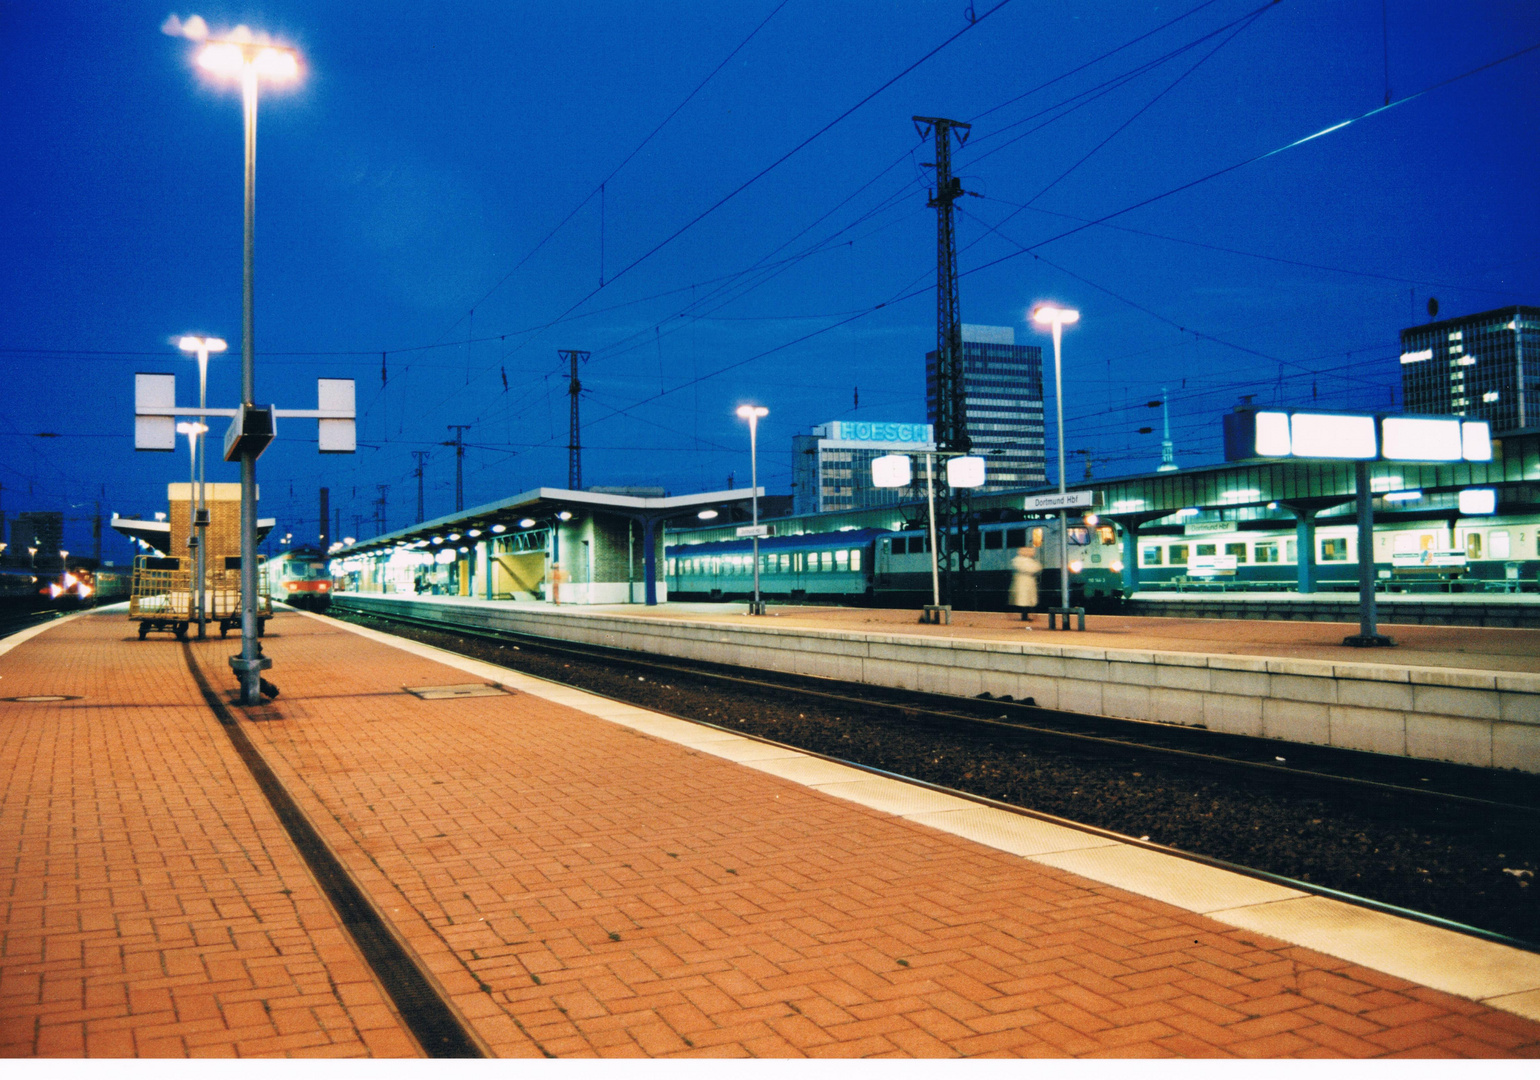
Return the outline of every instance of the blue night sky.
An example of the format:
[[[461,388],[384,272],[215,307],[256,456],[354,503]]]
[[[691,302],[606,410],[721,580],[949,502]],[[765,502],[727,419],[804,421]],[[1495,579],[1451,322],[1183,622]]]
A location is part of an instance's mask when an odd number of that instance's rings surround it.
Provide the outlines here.
[[[917,112],[974,123],[953,164],[970,196],[957,204],[963,321],[1017,327],[1018,341],[1049,343],[1023,321],[1031,302],[1053,298],[1083,311],[1065,340],[1067,448],[1089,451],[1098,477],[1151,470],[1159,459],[1159,413],[1144,405],[1169,385],[1179,464],[1217,460],[1221,415],[1242,396],[1324,408],[1399,406],[1398,330],[1424,320],[1430,295],[1446,317],[1540,299],[1540,136],[1534,121],[1540,50],[1467,74],[1540,43],[1540,7],[1532,3],[1330,0],[1055,3],[978,0],[920,0],[891,4],[758,0],[729,3],[269,3],[176,9],[221,31],[242,22],[302,51],[304,80],[263,94],[257,143],[257,400],[313,408],[316,377],[357,379],[360,452],[318,456],[313,421],[289,420],[259,465],[263,515],[313,542],[317,487],[329,485],[347,535],[369,536],[382,483],[389,529],[415,519],[414,450],[427,450],[426,515],[453,510],[454,458],[446,425],[466,423],[465,504],[566,482],[568,402],[559,348],[583,349],[584,484],[661,484],[677,494],[748,483],[747,432],[732,410],[749,399],[771,409],[760,429],[761,480],[772,493],[790,491],[790,436],[828,419],[924,420],[924,353],[935,345],[935,214],[925,206],[932,154],[909,120]],[[241,128],[239,94],[194,68],[194,43],[160,33],[172,8],[126,3],[0,3],[0,366],[0,506],[66,510],[68,545],[84,552],[94,503],[126,515],[165,510],[165,483],[186,480],[187,456],[132,451],[133,372],[176,371],[181,404],[196,403],[196,373],[171,338],[197,330],[240,342]],[[234,404],[240,363],[234,351],[212,365],[210,404]],[[1387,74],[1394,107],[1264,159],[1250,160],[1384,104]],[[235,481],[239,470],[211,454],[210,480]],[[128,546],[109,537],[104,555],[124,559]]]

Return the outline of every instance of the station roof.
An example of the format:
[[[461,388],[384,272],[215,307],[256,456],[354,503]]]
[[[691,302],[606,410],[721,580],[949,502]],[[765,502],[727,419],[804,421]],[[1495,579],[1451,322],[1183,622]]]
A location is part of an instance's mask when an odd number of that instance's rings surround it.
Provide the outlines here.
[[[115,517],[111,521],[113,528],[120,533],[133,539],[145,542],[164,555],[171,550],[170,525],[169,521],[146,520]],[[257,518],[257,540],[259,545],[276,525],[276,518]]]
[[[356,542],[338,550],[336,556],[366,553],[452,531],[491,530],[500,525],[501,531],[519,528],[519,522],[531,518],[542,524],[562,511],[604,513],[632,519],[662,521],[713,510],[723,515],[750,502],[756,489],[733,489],[679,496],[651,497],[540,487],[510,497]],[[756,491],[763,499],[764,488]]]

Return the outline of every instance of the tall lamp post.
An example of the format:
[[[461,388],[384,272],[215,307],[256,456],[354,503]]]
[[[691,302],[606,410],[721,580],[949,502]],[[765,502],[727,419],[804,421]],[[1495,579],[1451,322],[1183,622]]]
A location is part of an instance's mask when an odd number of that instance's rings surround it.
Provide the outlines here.
[[[1032,309],[1031,318],[1038,325],[1051,327],[1054,351],[1055,392],[1058,436],[1059,493],[1062,497],[1066,492],[1066,464],[1063,419],[1061,357],[1061,341],[1062,327],[1078,322],[1080,316],[1078,310],[1063,308],[1043,302]],[[1060,505],[1060,560],[1061,606],[1067,627],[1070,608],[1070,573],[1067,555],[1067,523],[1065,509]]]
[[[754,615],[766,615],[766,608],[760,597],[760,576],[759,527],[757,507],[757,421],[768,414],[768,408],[746,404],[738,407],[736,414],[749,422],[751,449],[751,495],[753,531],[753,543],[754,593],[749,614]]]
[[[204,425],[195,451],[197,479],[197,502],[192,518],[197,538],[196,553],[198,636],[200,640],[206,637],[206,579],[207,561],[206,548],[208,517],[205,482],[206,452],[206,440],[201,437],[209,429]],[[189,335],[183,335],[178,342],[180,350],[196,355],[199,366],[199,410],[206,409],[206,381],[209,354],[224,352],[228,343],[218,338]]]
[[[207,425],[200,422],[182,422],[176,424],[176,432],[188,435],[190,454],[189,514],[189,529],[188,544],[193,556],[193,571],[199,582],[199,587],[191,591],[190,600],[196,607],[200,625],[200,637],[202,637],[202,586],[204,558],[202,537],[197,528],[197,515],[198,499],[196,476],[201,436],[208,431]]]
[[[240,26],[226,39],[207,39],[196,57],[199,66],[217,76],[238,80],[242,89],[244,128],[244,219],[242,357],[241,424],[255,409],[254,372],[254,207],[257,107],[259,82],[264,79],[274,83],[291,82],[299,76],[298,54],[293,48],[257,42],[249,30]],[[271,666],[271,659],[262,656],[258,639],[257,593],[256,490],[255,466],[259,448],[244,444],[241,453],[241,566],[242,646],[240,655],[229,660],[241,681],[241,703],[249,706],[262,704],[261,671]]]

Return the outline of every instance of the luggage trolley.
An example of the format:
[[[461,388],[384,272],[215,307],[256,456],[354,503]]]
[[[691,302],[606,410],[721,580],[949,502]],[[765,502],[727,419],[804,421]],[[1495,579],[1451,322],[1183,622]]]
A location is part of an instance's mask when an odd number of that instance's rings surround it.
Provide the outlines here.
[[[192,569],[182,569],[182,559],[141,555],[135,558],[129,608],[129,618],[138,622],[138,636],[143,641],[151,631],[170,631],[180,640],[186,640],[188,627],[197,621],[197,598]],[[241,624],[239,559],[227,559],[225,568],[208,571],[206,586],[207,622],[218,624],[223,638],[232,629],[239,629]],[[267,578],[259,566],[257,606],[258,636],[264,635],[267,620],[273,613]]]

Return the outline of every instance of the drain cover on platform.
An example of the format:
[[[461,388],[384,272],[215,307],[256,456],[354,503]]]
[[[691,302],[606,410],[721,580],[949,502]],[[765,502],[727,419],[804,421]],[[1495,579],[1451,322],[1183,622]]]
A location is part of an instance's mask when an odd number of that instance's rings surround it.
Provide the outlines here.
[[[494,684],[475,683],[440,686],[403,687],[406,692],[425,700],[435,700],[451,698],[461,698],[505,695],[510,692]]]

